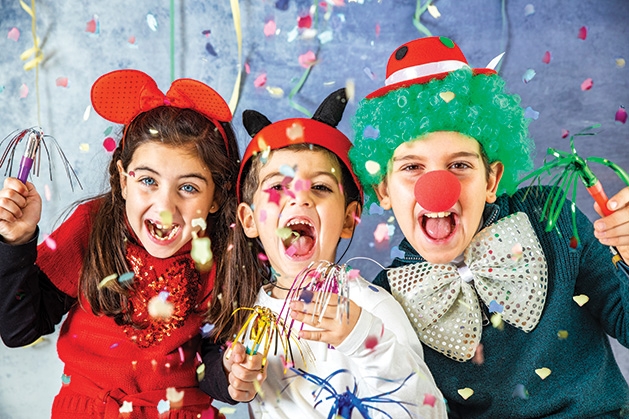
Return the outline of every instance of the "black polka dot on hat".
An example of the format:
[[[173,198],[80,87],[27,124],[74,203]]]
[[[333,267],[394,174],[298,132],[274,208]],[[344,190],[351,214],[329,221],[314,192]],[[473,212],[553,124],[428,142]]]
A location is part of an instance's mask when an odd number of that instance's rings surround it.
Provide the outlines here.
[[[401,60],[405,57],[408,52],[408,47],[406,46],[401,46],[395,53],[395,57],[397,60]]]

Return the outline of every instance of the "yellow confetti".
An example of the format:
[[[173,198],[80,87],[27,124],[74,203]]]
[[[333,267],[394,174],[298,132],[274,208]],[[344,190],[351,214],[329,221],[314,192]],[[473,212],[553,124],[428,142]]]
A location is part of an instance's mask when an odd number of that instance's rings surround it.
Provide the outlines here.
[[[445,91],[447,92],[440,92],[439,95],[446,103],[448,103],[453,99],[455,98],[455,94],[454,93],[450,91]]]
[[[304,129],[301,123],[294,122],[291,126],[286,129],[286,135],[289,140],[294,141],[301,139],[303,139],[304,133]]]
[[[89,152],[90,148],[90,145],[87,143],[81,143],[79,146],[80,153],[81,152]]]
[[[282,88],[278,87],[273,87],[267,86],[266,89],[269,94],[274,98],[281,98],[284,96],[284,92]]]
[[[378,174],[379,173],[381,168],[380,164],[374,161],[370,160],[369,160],[365,163],[365,167],[368,172],[372,175]]]
[[[171,404],[171,405],[180,403],[183,400],[184,396],[184,391],[179,391],[174,387],[168,387],[166,390],[166,398]]]
[[[191,224],[193,228],[199,227],[201,231],[205,231],[207,227],[207,224],[205,219],[203,218],[196,218],[191,221]]]
[[[194,238],[192,241],[191,258],[195,261],[197,265],[197,269],[201,270],[205,268],[212,262],[213,256],[211,248],[211,240],[207,237],[202,237],[198,238]]]
[[[285,240],[289,238],[293,235],[293,231],[289,228],[285,227],[281,228],[278,228],[276,231],[277,236],[281,238],[283,240]]]
[[[164,210],[159,213],[161,223],[164,228],[169,229],[171,226],[173,222],[173,216],[171,212],[167,210]]]
[[[438,9],[435,5],[431,4],[430,3],[427,7],[427,10],[432,17],[436,19],[437,19],[442,16],[441,15]]]
[[[616,59],[616,64],[618,68],[624,68],[626,63],[625,59],[620,57]]]
[[[255,391],[260,395],[260,397],[264,398],[264,393],[262,389],[261,385],[258,380],[254,380],[253,383]]]
[[[154,135],[154,137],[159,135],[159,131],[155,129],[151,128],[150,127],[149,132],[153,137]]]
[[[470,388],[466,388],[468,387],[461,389],[457,390],[457,391],[461,397],[465,400],[466,400],[474,394],[474,391]]]
[[[491,322],[494,328],[498,329],[499,330],[503,330],[504,328],[504,323],[502,319],[502,315],[499,313],[494,313],[491,317]]]
[[[236,408],[229,406],[224,406],[219,409],[219,413],[220,413],[224,415],[228,415],[236,413]]]
[[[583,306],[585,304],[589,301],[589,297],[587,295],[581,294],[582,295],[574,296],[573,299],[579,306]]]
[[[535,370],[536,374],[543,380],[548,377],[551,373],[551,371],[549,368],[543,367],[545,368],[540,368]]]
[[[150,299],[147,306],[148,312],[150,316],[156,319],[169,319],[172,315],[174,311],[174,306],[170,301],[165,301],[162,297],[158,295]]]
[[[31,347],[36,346],[45,342],[46,342],[46,339],[43,337],[39,337],[38,339],[33,342],[29,344],[24,346],[25,347]]]
[[[98,285],[98,289],[109,286],[112,280],[113,282],[117,277],[118,275],[114,273],[102,279]]]
[[[557,335],[559,339],[563,340],[568,338],[568,331],[564,330],[559,330],[561,331],[558,331]]]
[[[199,365],[196,370],[197,378],[199,382],[202,381],[205,375],[205,363],[204,365],[203,363]]]

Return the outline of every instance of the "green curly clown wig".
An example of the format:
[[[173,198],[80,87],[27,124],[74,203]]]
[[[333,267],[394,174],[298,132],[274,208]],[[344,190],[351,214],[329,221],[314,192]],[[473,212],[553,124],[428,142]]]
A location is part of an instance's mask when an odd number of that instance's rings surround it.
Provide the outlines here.
[[[534,144],[528,135],[529,120],[525,119],[519,96],[504,92],[505,81],[498,75],[473,75],[471,69],[460,69],[449,74],[443,79],[434,79],[424,84],[415,84],[391,91],[380,97],[361,100],[351,123],[355,134],[354,145],[348,154],[354,170],[364,187],[367,202],[379,202],[371,186],[379,184],[384,178],[395,149],[402,143],[414,140],[428,133],[440,131],[454,131],[476,139],[490,162],[501,161],[504,166],[504,173],[497,192],[511,194],[515,192],[520,175],[532,169]],[[447,102],[442,96],[446,92],[454,92],[454,98]]]

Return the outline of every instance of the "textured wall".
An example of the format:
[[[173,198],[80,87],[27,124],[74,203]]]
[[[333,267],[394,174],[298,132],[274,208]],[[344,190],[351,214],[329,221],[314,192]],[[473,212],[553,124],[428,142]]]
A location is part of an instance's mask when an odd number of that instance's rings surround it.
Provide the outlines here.
[[[34,70],[24,72],[19,55],[33,45],[30,18],[17,1],[0,0],[0,139],[16,129],[39,125],[60,143],[85,188],[72,192],[53,151],[55,170],[52,182],[43,174],[34,181],[40,192],[49,189],[41,225],[43,233],[50,231],[61,214],[73,201],[103,191],[105,167],[110,155],[101,144],[112,125],[89,110],[89,89],[97,76],[118,68],[136,68],[151,74],[164,91],[171,82],[170,66],[173,62],[176,76],[203,80],[229,100],[236,80],[238,65],[237,39],[229,0],[183,0],[176,2],[173,32],[170,28],[169,1],[94,1],[36,2],[37,33],[44,56],[37,79]],[[540,113],[529,127],[538,149],[536,162],[540,164],[548,146],[566,150],[569,144],[562,136],[562,128],[574,133],[595,123],[603,124],[597,136],[578,139],[577,148],[583,156],[606,156],[629,170],[629,124],[614,123],[614,115],[620,106],[629,104],[629,68],[618,59],[629,59],[629,3],[624,0],[514,0],[502,2],[497,0],[435,0],[440,18],[424,13],[420,21],[435,35],[449,36],[459,44],[472,66],[482,67],[502,51],[507,51],[500,71],[511,91],[522,96],[522,105]],[[411,21],[417,2],[409,0],[322,0],[240,0],[243,60],[249,71],[242,74],[241,96],[233,119],[243,150],[249,139],[240,122],[243,109],[254,108],[274,120],[303,115],[288,100],[289,91],[297,86],[305,71],[297,58],[311,50],[317,54],[317,61],[293,102],[313,113],[326,94],[354,79],[357,100],[383,85],[387,57],[401,44],[421,35]],[[0,346],[0,418],[46,417],[61,371],[54,353],[54,335],[41,347],[10,350]],[[398,228],[389,243],[375,244],[373,234],[376,225],[388,220],[392,213],[364,217],[346,257],[367,256],[388,264],[392,246],[401,240]],[[296,28],[298,18],[310,14],[316,4],[327,4],[326,10],[317,6],[317,37],[304,40]],[[595,169],[610,196],[623,186],[608,169]],[[363,260],[352,263],[370,279],[379,269],[375,264]],[[594,220],[591,199],[580,189],[577,203]],[[350,135],[349,120],[357,104],[350,102],[340,128]],[[263,28],[272,20],[277,27],[274,35],[266,36]],[[627,365],[628,352],[623,347],[617,351],[620,362]],[[529,68],[537,73],[527,84],[521,80]],[[256,88],[254,80],[266,73],[266,86]],[[279,98],[273,97],[267,88],[281,88],[285,94]],[[594,87],[584,92],[580,84],[591,77]],[[580,27],[588,27],[586,40],[578,39]],[[549,65],[542,61],[546,50],[552,54]],[[170,48],[171,33],[175,41],[172,62]],[[66,78],[67,86],[57,86]],[[14,27],[21,33],[16,40]],[[99,29],[93,34],[90,25]]]

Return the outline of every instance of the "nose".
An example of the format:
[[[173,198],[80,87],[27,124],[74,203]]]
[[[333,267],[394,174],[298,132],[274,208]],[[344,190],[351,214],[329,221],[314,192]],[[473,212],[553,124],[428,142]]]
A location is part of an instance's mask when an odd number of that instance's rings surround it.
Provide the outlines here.
[[[292,187],[286,191],[290,198],[290,205],[292,206],[296,205],[303,206],[311,206],[313,202],[309,188],[300,188]]]
[[[179,197],[176,191],[172,191],[168,188],[160,188],[153,196],[153,204],[159,209],[160,213],[166,211],[171,214],[175,214],[178,203]]]
[[[452,207],[458,200],[461,192],[461,185],[457,177],[447,170],[436,170],[425,173],[417,180],[414,190],[415,197],[420,206],[425,209],[432,212],[441,212],[446,211]]]

